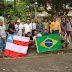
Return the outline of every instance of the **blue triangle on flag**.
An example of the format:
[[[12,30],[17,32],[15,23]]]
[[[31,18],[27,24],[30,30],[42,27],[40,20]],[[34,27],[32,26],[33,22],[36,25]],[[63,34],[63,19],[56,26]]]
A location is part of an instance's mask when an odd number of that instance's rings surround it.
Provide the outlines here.
[[[13,41],[13,35],[12,34],[8,34],[7,41],[7,42],[12,43]]]

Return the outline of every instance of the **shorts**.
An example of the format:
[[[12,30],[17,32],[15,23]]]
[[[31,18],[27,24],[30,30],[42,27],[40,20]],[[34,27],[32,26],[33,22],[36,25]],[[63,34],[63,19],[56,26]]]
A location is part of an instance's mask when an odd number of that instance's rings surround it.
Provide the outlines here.
[[[72,31],[67,31],[67,35],[69,36],[69,34],[71,38],[72,36]]]

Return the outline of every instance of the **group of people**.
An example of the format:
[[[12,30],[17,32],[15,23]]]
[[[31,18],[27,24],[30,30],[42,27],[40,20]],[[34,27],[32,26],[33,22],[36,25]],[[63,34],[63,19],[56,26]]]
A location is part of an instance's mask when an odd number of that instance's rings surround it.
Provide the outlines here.
[[[13,34],[19,36],[23,36],[31,38],[30,39],[29,43],[29,47],[32,45],[36,46],[36,37],[38,37],[52,34],[59,33],[60,35],[60,37],[62,45],[61,44],[62,48],[65,43],[66,47],[68,47],[66,46],[70,43],[69,38],[70,35],[71,39],[71,43],[72,41],[72,18],[70,19],[71,18],[66,18],[66,22],[65,22],[63,17],[61,18],[61,22],[56,21],[56,16],[55,18],[54,16],[53,21],[52,23],[50,19],[49,22],[47,18],[45,18],[45,22],[44,23],[40,20],[35,19],[35,22],[34,19],[31,19],[31,23],[30,20],[29,21],[28,19],[26,24],[22,24],[20,20],[21,19],[17,20],[16,24],[15,21],[16,20],[13,20],[9,23],[11,23],[8,28],[7,31],[5,25],[3,25],[3,21],[0,21],[0,52],[2,52],[6,49],[5,48],[6,35],[11,34]]]

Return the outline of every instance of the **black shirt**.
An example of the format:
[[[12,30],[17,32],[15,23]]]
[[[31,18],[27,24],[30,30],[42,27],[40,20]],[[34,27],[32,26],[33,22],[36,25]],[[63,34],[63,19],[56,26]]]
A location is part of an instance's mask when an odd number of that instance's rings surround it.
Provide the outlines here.
[[[30,40],[33,40],[32,36],[30,36]],[[30,42],[30,41],[29,40],[29,42]]]
[[[30,36],[30,40],[33,40],[32,36]]]
[[[10,29],[14,30],[15,32],[15,26],[11,24],[10,23],[8,30],[9,34],[14,34],[14,32],[11,32]]]

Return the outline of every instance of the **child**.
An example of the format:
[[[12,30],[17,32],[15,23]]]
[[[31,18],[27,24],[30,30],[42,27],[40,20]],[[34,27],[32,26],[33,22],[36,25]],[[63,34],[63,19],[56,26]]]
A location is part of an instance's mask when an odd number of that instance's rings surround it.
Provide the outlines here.
[[[69,42],[67,34],[64,32],[62,32],[62,35],[60,37],[62,45],[61,45],[63,49],[63,45],[65,44],[66,48],[68,46]]]

